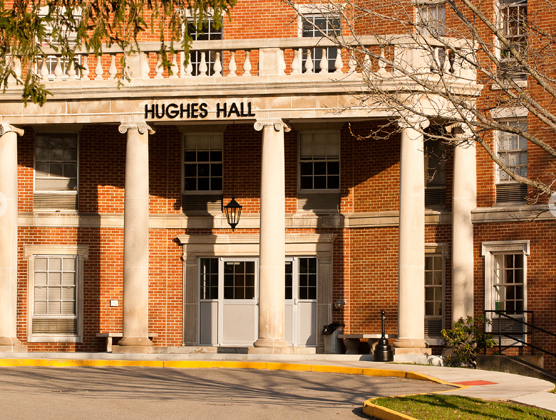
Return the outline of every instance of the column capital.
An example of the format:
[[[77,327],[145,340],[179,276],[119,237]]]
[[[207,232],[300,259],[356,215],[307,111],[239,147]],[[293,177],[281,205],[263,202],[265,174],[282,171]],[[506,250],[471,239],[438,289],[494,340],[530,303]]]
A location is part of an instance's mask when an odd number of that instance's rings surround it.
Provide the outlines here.
[[[124,134],[128,132],[128,130],[135,129],[137,129],[140,134],[144,134],[147,132],[152,135],[156,133],[155,132],[146,122],[122,122],[118,128],[120,133]]]
[[[413,128],[417,130],[421,130],[427,128],[430,123],[429,119],[418,115],[401,115],[397,122],[400,128],[404,129],[409,128]]]
[[[0,126],[0,136],[2,136],[10,132],[14,132],[20,136],[24,136],[24,130],[11,125],[12,124],[6,123],[1,123]]]
[[[288,132],[292,130],[291,129],[282,119],[264,119],[260,120],[257,120],[254,125],[255,130],[258,131],[262,131],[265,126],[273,126],[275,130],[275,131],[280,132],[278,131],[284,130],[284,132]]]
[[[473,139],[473,132],[469,124],[464,123],[460,122],[456,122],[445,127],[447,132],[453,134],[455,138],[462,139],[462,138],[469,139]]]

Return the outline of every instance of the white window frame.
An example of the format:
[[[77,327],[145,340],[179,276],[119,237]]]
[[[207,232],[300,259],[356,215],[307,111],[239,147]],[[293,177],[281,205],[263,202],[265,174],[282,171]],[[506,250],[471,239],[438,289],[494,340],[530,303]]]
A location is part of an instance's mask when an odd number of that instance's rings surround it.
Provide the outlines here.
[[[224,174],[224,135],[223,131],[188,131],[183,133],[182,140],[181,167],[181,187],[182,195],[219,195],[223,194]],[[185,158],[187,136],[219,136],[221,139],[221,145],[222,159],[221,163],[222,167],[222,189],[218,190],[198,190],[198,183],[196,190],[185,190]],[[209,171],[211,162],[209,157],[208,165],[209,163]],[[209,184],[211,179],[209,174]],[[198,173],[195,178],[198,179]],[[196,163],[198,165],[197,160]]]
[[[505,6],[503,5],[502,1],[498,0],[495,4],[495,18],[497,23],[497,27],[503,31],[503,35],[506,36],[505,27],[502,10]],[[496,55],[502,66],[506,62],[510,63],[513,59],[510,57],[503,57],[503,49],[498,38],[495,36]],[[518,86],[525,87],[527,86],[527,80],[522,80],[520,76],[516,75],[512,77],[518,85]],[[528,41],[526,39],[526,46]]]
[[[432,37],[446,36],[446,1],[442,0],[441,1],[429,2],[423,2],[419,1],[415,6],[415,19],[416,29],[420,35],[425,36],[434,36]],[[437,24],[434,29],[436,33],[431,33],[429,28],[431,24],[431,20],[422,20],[425,16],[424,14],[425,8],[427,11],[427,17],[430,18],[429,10],[434,9],[436,9],[436,17],[441,9],[444,9],[444,14],[443,19],[436,19],[433,23]]]
[[[496,277],[494,272],[495,264],[495,256],[503,254],[519,254],[523,255],[523,286],[524,290],[523,303],[523,310],[527,312],[527,258],[530,254],[530,240],[510,240],[508,241],[491,241],[482,243],[482,255],[484,259],[484,277],[485,299],[484,306],[485,310],[495,310],[495,299],[494,286],[496,282]],[[513,345],[518,346],[524,345],[509,338],[502,338],[501,343],[505,346]],[[487,313],[487,319],[492,322],[492,313]],[[487,331],[494,333],[492,330],[492,325],[487,325]],[[524,314],[524,319],[528,318]]]
[[[88,259],[89,247],[86,245],[24,245],[24,256],[28,263],[28,300],[27,341],[31,343],[83,343],[83,305],[84,295],[83,291],[84,287],[84,262]],[[41,316],[34,317],[34,285],[35,259],[44,256],[64,256],[77,257],[75,302],[76,306],[75,313],[77,328],[77,334],[32,334],[32,322],[33,318],[45,318]],[[56,319],[56,316],[48,316],[48,318]],[[69,317],[61,315],[60,319]]]
[[[38,132],[35,134],[35,138],[33,146],[33,194],[71,195],[77,196],[77,200],[79,200],[80,170],[80,137],[78,132],[68,131],[61,131],[59,132]],[[37,164],[36,153],[37,146],[36,141],[36,136],[55,136],[58,135],[65,136],[70,135],[74,135],[76,139],[77,150],[76,167],[76,190],[62,190],[58,191],[54,190],[38,190],[36,184],[37,174],[36,168]],[[51,211],[76,212],[78,211],[78,207],[74,210],[62,209],[57,208],[45,209],[39,209],[36,211]],[[77,201],[77,206],[79,202]]]
[[[517,148],[519,149],[501,149],[500,145],[501,143],[500,136],[507,135],[522,137],[520,135],[507,133],[497,130],[495,133],[495,150],[497,155],[500,159],[500,153],[506,153],[517,152],[521,153],[526,152],[527,154],[527,163],[525,166],[527,173],[528,157],[528,142],[525,138],[525,149]],[[518,124],[525,122],[525,131],[527,131],[527,117],[519,116],[520,117],[508,118],[502,118],[497,121],[503,124],[515,122]],[[497,185],[506,184],[514,184],[518,182],[512,179],[502,180],[500,179],[500,175],[503,170],[495,163],[494,163],[496,170],[496,175],[495,177]],[[518,147],[520,141],[518,138]]]
[[[224,25],[221,24],[219,31],[212,32],[210,28],[214,21],[211,12],[207,17],[205,21],[208,25],[208,31],[203,33],[205,36],[208,32],[209,37],[208,41],[219,40],[224,40]],[[222,65],[223,59],[223,51],[205,51],[205,57],[207,68],[207,76],[212,76],[214,73],[214,65],[216,57],[216,53],[220,53],[220,62]],[[198,71],[200,63],[202,50],[192,50],[190,53],[190,59],[189,63],[192,67],[192,76],[198,76]],[[197,40],[198,32],[190,33],[190,35],[192,40],[201,42],[206,40]],[[220,39],[211,39],[211,34],[217,34],[220,33]],[[193,23],[193,19],[189,17],[187,24]],[[197,55],[194,58],[193,54]]]
[[[320,10],[316,8],[308,8],[303,12],[299,12],[298,29],[298,36],[303,38],[303,25],[307,18],[317,18],[321,17],[327,20],[327,27],[328,25],[328,19],[337,19],[339,24],[338,36],[341,36],[342,31],[341,16],[337,14],[337,11],[329,11],[326,9]],[[320,58],[316,57],[316,51],[321,48],[316,46],[312,48],[303,48],[299,50],[301,61],[300,63],[301,67],[300,72],[304,74],[305,70],[306,57],[304,54],[304,50],[311,50],[313,65],[313,73],[320,73]],[[326,47],[326,51],[328,64],[328,73],[332,73],[336,71],[335,62],[338,52],[338,47]],[[306,37],[316,39],[325,38],[327,35],[322,35],[317,30],[314,37]],[[330,58],[331,52],[332,50],[336,52],[334,58]]]
[[[307,131],[298,131],[298,145],[297,149],[298,153],[297,157],[298,189],[298,193],[308,194],[339,193],[341,190],[341,133],[337,130],[307,130]],[[310,189],[306,189],[302,188],[301,183],[302,174],[301,173],[301,165],[302,161],[301,156],[301,142],[303,134],[309,134],[313,135],[318,134],[334,134],[337,136],[338,144],[338,155],[337,159],[338,163],[338,188],[328,188],[318,189],[314,188]],[[329,159],[319,160],[327,163],[336,161],[336,159],[332,159],[328,160]],[[315,175],[313,169],[313,180]],[[312,159],[310,160],[313,162],[316,160]]]
[[[448,250],[449,248],[447,243],[441,243],[437,244],[430,243],[432,244],[425,244],[425,256],[438,256],[442,258],[442,322],[441,329],[445,329],[446,313],[446,260],[448,256]],[[427,343],[430,345],[444,345],[444,339],[440,337],[436,338],[426,338]],[[427,318],[426,309],[425,310],[424,323]],[[425,294],[425,300],[426,298],[426,292]]]

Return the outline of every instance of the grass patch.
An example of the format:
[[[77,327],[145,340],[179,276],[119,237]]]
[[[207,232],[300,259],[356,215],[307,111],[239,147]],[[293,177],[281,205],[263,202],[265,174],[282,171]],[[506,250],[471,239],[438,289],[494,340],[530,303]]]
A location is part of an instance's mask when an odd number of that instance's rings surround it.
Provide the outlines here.
[[[420,420],[444,420],[463,419],[476,420],[499,419],[515,420],[528,419],[556,419],[556,413],[536,408],[510,403],[486,401],[472,398],[439,394],[428,394],[403,397],[381,398],[372,401],[374,404],[388,408]]]

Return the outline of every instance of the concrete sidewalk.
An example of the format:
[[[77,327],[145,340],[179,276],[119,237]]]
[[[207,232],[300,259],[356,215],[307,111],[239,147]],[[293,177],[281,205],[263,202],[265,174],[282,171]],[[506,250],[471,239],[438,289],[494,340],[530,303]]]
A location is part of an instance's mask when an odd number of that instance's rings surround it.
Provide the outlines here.
[[[216,354],[147,354],[77,353],[40,353],[23,353],[3,354],[0,360],[0,366],[13,366],[20,362],[26,365],[48,365],[49,359],[54,365],[75,366],[95,366],[94,361],[99,361],[99,366],[103,365],[101,361],[129,361],[138,366],[153,366],[153,362],[175,361],[192,362],[214,362],[213,367],[217,367],[219,362],[245,362],[244,367],[255,366],[259,363],[279,363],[282,370],[305,370],[311,366],[334,367],[337,373],[357,373],[357,369],[371,369],[381,371],[411,372],[428,376],[462,387],[446,393],[489,400],[512,401],[556,412],[556,394],[550,393],[555,387],[553,383],[539,379],[506,373],[472,369],[376,362],[369,361],[369,355],[280,355]],[[382,372],[382,377],[389,372]],[[187,362],[182,366],[187,368]]]

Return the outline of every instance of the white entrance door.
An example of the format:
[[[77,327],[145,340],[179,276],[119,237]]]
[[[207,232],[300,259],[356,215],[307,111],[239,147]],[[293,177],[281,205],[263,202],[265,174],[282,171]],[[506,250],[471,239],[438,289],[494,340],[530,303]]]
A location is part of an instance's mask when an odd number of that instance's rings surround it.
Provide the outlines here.
[[[258,264],[256,259],[200,258],[200,297],[199,306],[200,334],[199,341],[200,345],[217,346],[251,346],[257,338],[258,332]]]
[[[285,322],[285,339],[294,347],[315,347],[317,343],[316,325],[317,327],[317,259],[310,257],[294,257],[286,261],[286,276],[285,281],[286,285]]]

